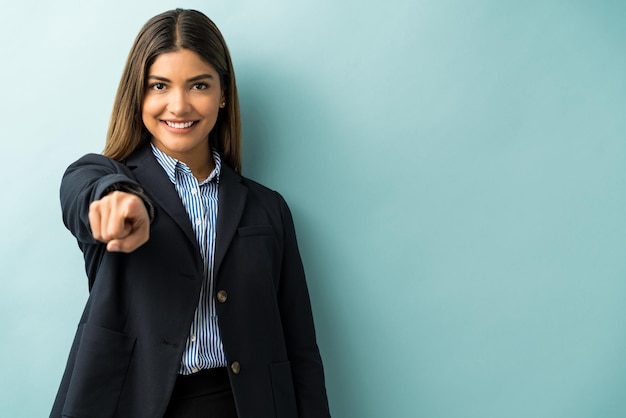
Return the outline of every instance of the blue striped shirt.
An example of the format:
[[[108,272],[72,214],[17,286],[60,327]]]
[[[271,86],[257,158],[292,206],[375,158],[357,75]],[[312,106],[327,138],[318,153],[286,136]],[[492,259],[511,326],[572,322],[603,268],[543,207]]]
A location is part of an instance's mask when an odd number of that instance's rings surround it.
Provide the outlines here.
[[[215,168],[208,178],[199,183],[186,164],[171,157],[152,145],[152,150],[156,158],[174,185],[188,214],[198,242],[203,260],[205,278],[201,290],[199,304],[196,310],[179,368],[178,373],[188,375],[203,369],[226,366],[226,362],[218,326],[214,294],[214,269],[215,235],[218,207],[218,198],[219,178],[221,167],[221,158],[217,152],[213,152]]]

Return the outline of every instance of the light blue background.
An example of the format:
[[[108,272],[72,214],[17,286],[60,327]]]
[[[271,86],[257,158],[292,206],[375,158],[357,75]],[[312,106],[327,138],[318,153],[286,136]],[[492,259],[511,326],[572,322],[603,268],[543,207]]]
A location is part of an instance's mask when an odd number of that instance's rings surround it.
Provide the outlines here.
[[[314,0],[138,2],[113,0],[85,2],[63,0],[52,2],[3,2],[0,53],[2,162],[0,336],[0,416],[47,417],[87,292],[81,256],[73,239],[61,224],[57,190],[64,167],[84,153],[102,150],[113,98],[127,53],[140,26],[154,14],[178,6],[199,8],[215,20],[228,41],[237,71],[244,122],[244,174],[282,192],[292,207],[307,271],[333,416],[343,418],[577,418],[626,416],[626,6],[624,1],[518,1],[408,0],[364,1]]]

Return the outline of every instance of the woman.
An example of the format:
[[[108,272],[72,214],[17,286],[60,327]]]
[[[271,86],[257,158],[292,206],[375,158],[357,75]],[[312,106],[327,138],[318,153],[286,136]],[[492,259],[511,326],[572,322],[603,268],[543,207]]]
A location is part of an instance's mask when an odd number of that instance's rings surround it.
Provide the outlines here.
[[[321,358],[318,351],[307,289],[289,209],[280,195],[240,175],[240,122],[236,83],[229,52],[217,27],[202,12],[176,9],[154,17],[142,28],[129,54],[115,100],[104,155],[88,154],[67,168],[61,184],[61,200],[64,223],[76,238],[84,255],[90,293],[50,417],[289,417],[329,417]]]

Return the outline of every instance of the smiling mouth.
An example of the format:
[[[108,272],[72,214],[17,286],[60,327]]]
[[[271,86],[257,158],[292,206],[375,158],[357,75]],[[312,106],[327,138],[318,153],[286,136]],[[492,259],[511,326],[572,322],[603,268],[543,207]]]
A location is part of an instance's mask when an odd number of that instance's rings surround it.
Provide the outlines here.
[[[195,122],[194,121],[182,122],[178,122],[164,121],[169,127],[177,129],[183,129],[191,127]]]

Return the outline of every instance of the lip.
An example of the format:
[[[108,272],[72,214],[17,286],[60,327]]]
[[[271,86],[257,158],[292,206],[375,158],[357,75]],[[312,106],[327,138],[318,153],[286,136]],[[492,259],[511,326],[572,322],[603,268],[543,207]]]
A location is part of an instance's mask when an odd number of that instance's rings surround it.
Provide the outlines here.
[[[194,128],[198,121],[192,120],[161,120],[161,122],[165,128],[173,132],[183,133],[189,131]]]
[[[184,129],[192,126],[197,122],[193,120],[162,120],[162,122],[163,122],[170,127],[177,129]]]

